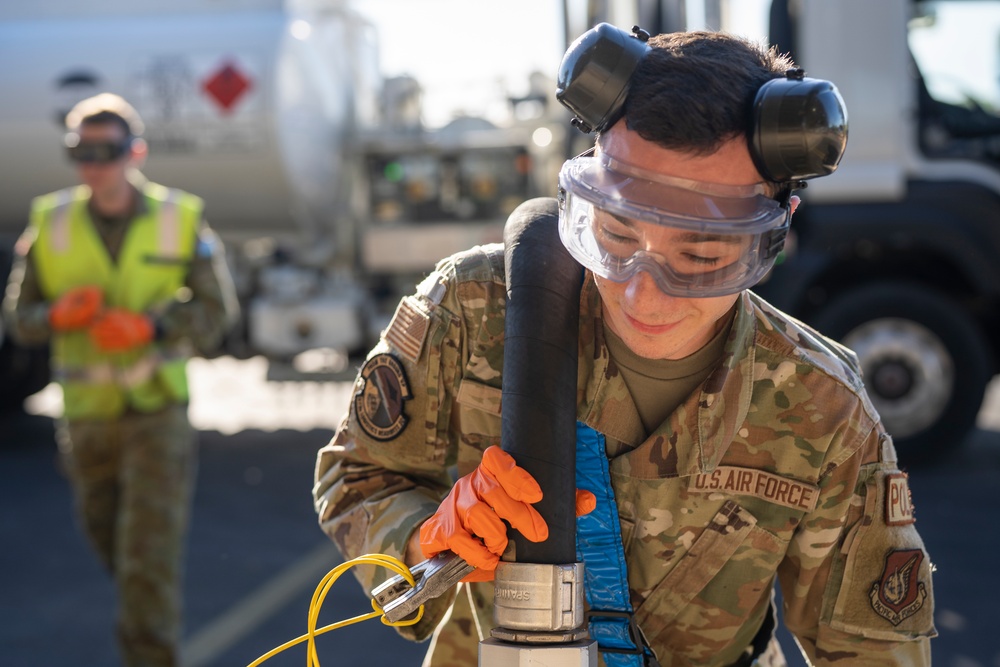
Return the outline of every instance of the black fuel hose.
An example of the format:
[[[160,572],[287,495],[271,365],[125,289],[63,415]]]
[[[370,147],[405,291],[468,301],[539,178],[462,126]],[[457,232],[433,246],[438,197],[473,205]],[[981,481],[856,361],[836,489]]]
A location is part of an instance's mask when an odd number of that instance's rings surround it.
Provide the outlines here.
[[[522,203],[509,217],[504,230],[507,301],[506,305],[502,396],[501,447],[538,481],[545,497],[535,506],[549,526],[549,539],[534,544],[513,530],[510,537],[515,545],[512,560],[524,563],[563,564],[576,562],[575,531],[576,404],[577,392],[579,299],[584,269],[569,255],[558,237],[558,202],[551,198],[538,198]]]

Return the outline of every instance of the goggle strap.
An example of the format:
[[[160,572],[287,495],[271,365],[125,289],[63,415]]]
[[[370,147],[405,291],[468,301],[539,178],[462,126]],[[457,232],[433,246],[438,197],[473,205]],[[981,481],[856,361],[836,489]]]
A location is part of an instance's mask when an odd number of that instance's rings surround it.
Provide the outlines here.
[[[766,248],[764,256],[766,260],[774,259],[783,248],[789,227],[786,223],[785,225],[773,230],[768,234],[766,241]]]

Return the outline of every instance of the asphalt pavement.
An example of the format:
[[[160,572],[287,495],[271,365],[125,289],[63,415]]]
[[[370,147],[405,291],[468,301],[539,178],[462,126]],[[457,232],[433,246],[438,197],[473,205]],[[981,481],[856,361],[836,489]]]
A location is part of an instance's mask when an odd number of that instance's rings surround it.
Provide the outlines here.
[[[201,376],[199,405],[200,463],[185,579],[185,667],[244,667],[266,652],[305,633],[310,600],[321,577],[343,560],[317,527],[310,492],[315,451],[329,440],[349,390],[349,383],[298,384],[243,380],[224,390],[206,383],[211,373]],[[76,527],[67,485],[58,468],[51,416],[19,413],[0,415],[0,665],[7,667],[112,667],[120,664],[114,641],[114,589]],[[997,415],[989,415],[950,461],[909,470],[919,527],[935,565],[936,621],[940,636],[932,642],[934,664],[943,667],[1000,667],[1000,647],[996,603],[1000,596],[1000,534],[997,515],[1000,496],[1000,429],[993,428]],[[378,667],[419,665],[426,645],[407,642],[374,619],[324,634],[316,641],[322,665]],[[349,573],[331,589],[319,619],[321,626],[371,611],[368,599]],[[307,651],[301,643],[264,662],[267,667],[305,664]],[[211,396],[229,406],[217,425],[205,417],[214,411],[203,404]],[[804,665],[787,633],[780,634],[792,667]],[[289,406],[265,418],[260,407],[280,400]],[[241,405],[248,415],[243,429],[231,413]],[[282,427],[282,414],[304,424],[305,428]],[[256,396],[250,404],[241,391]],[[306,419],[307,408],[318,413]]]

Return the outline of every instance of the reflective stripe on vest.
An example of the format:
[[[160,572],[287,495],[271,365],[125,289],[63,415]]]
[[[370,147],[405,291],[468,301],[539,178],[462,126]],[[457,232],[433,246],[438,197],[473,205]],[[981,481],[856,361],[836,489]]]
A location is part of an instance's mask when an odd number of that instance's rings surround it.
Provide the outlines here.
[[[165,255],[177,255],[180,250],[180,234],[177,207],[177,192],[171,189],[162,203],[159,218],[160,225],[159,252]]]
[[[51,234],[51,246],[53,251],[58,254],[63,254],[69,251],[69,210],[72,199],[72,190],[61,190],[56,195],[56,203],[53,210],[50,224]]]
[[[594,492],[597,501],[595,509],[586,515],[577,518],[577,560],[585,563],[585,594],[588,605],[589,630],[592,639],[596,640],[608,667],[640,667],[655,659],[648,648],[644,647],[640,634],[632,616],[633,609],[630,601],[626,563],[617,508],[612,488],[604,436],[585,424],[577,422],[577,446],[576,487]]]
[[[170,189],[161,205],[159,216],[158,250],[163,255],[176,255],[180,252],[181,244],[181,237],[177,207],[178,194],[176,190]],[[52,250],[60,255],[69,251],[69,210],[72,199],[72,190],[63,190],[56,193],[57,203],[53,209],[50,224],[50,241]]]
[[[167,355],[161,350],[146,355],[126,367],[120,367],[106,361],[80,367],[63,367],[55,370],[54,375],[57,380],[64,382],[95,384],[114,384],[129,388],[134,388],[151,379],[162,364],[169,362],[182,360],[186,358],[179,355]]]

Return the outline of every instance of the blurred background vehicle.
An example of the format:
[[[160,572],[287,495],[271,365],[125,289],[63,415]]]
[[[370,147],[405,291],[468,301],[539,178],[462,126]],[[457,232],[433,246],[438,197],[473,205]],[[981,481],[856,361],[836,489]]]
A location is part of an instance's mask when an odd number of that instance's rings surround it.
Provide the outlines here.
[[[165,3],[101,0],[82,4],[69,0],[6,2],[0,9],[0,58],[22,64],[0,72],[0,133],[5,169],[0,184],[0,253],[6,278],[14,242],[26,224],[29,198],[72,183],[72,172],[61,150],[63,116],[76,101],[105,90],[128,98],[145,119],[152,156],[144,170],[147,176],[203,196],[209,221],[224,239],[243,308],[243,323],[225,350],[238,356],[264,355],[278,366],[309,350],[329,350],[342,362],[350,352],[370,349],[397,303],[441,257],[476,244],[501,240],[506,215],[523,200],[551,190],[563,153],[559,143],[566,125],[548,106],[550,83],[540,80],[525,94],[509,100],[511,121],[502,127],[484,117],[464,116],[435,128],[423,122],[421,84],[410,76],[384,77],[379,66],[379,35],[372,22],[345,0],[181,0]],[[13,407],[48,383],[45,354],[16,348],[8,339],[0,353],[0,406]]]
[[[555,175],[562,160],[588,147],[592,138],[570,129],[567,116],[552,94],[558,58],[572,37],[600,21],[661,32],[708,26],[764,38],[791,53],[808,74],[837,82],[850,112],[850,142],[840,170],[806,188],[782,261],[758,290],[766,298],[858,352],[871,395],[905,459],[916,461],[949,454],[974,426],[987,385],[999,370],[1000,314],[1000,3],[996,0],[846,0],[836,3],[808,0],[564,0],[506,17],[524,33],[501,51],[485,39],[500,26],[468,20],[443,4],[336,0],[179,0],[172,2],[17,0],[0,5],[0,58],[21,65],[0,71],[0,134],[5,169],[0,184],[0,278],[26,218],[30,197],[64,186],[72,177],[61,151],[61,115],[80,98],[106,89],[131,99],[146,120],[152,151],[146,174],[205,197],[209,222],[224,236],[245,317],[225,352],[241,357],[264,355],[275,378],[299,370],[343,370],[351,354],[367,349],[385,326],[396,303],[442,256],[477,243],[498,240],[508,212],[527,197],[554,194]],[[17,349],[8,339],[0,350],[0,407],[14,407],[49,382],[44,352]],[[504,91],[492,72],[524,53],[536,54],[537,70]],[[455,102],[450,114],[430,114],[426,89],[450,78]],[[433,53],[443,60],[415,76],[403,68]],[[480,100],[499,97],[501,110]],[[397,59],[387,70],[385,53]]]
[[[774,0],[771,9],[770,41],[790,52],[809,74],[837,82],[849,110],[850,146],[836,174],[810,183],[792,227],[793,237],[783,262],[757,291],[777,305],[852,348],[860,358],[868,391],[907,463],[946,456],[961,445],[975,424],[987,386],[996,373],[1000,335],[1000,104],[1000,3],[959,0],[840,2]]]

